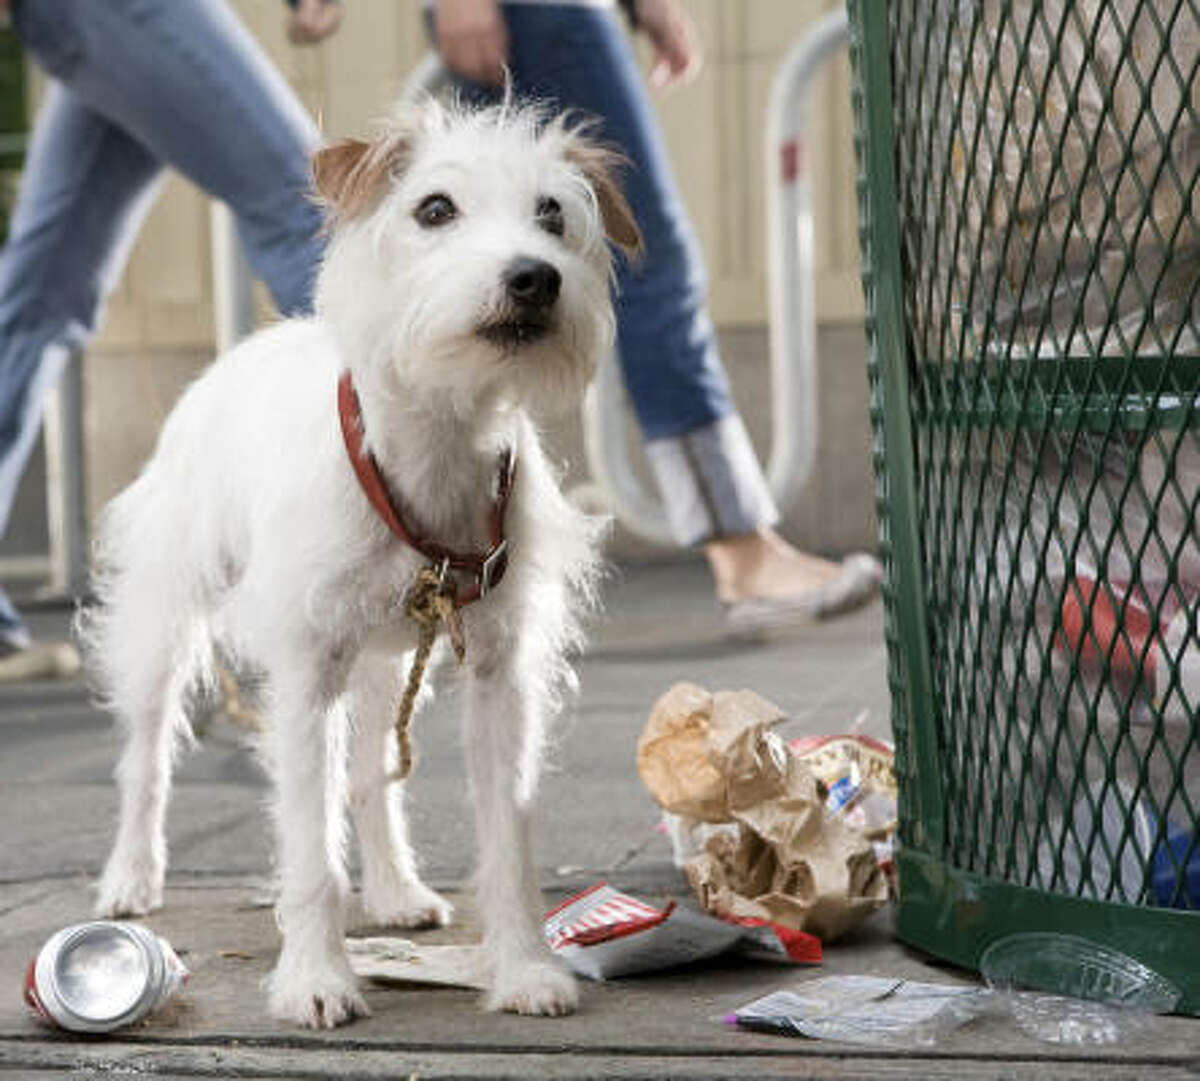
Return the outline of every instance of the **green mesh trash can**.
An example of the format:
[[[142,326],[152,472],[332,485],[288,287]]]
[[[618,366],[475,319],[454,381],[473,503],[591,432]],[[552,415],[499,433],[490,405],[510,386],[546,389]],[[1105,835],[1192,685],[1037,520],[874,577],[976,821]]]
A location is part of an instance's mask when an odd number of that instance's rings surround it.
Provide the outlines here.
[[[851,9],[875,466],[886,577],[887,636],[900,795],[900,938],[967,967],[993,942],[1014,932],[1051,930],[1081,935],[1132,954],[1179,985],[1185,1012],[1200,1013],[1200,575],[1200,76],[1200,0],[856,0]]]

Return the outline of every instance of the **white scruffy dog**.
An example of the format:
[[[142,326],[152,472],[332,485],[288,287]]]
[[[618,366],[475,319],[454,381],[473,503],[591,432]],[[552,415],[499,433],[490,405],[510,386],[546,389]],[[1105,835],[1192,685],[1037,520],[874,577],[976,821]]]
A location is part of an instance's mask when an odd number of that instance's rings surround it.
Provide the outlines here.
[[[563,657],[578,637],[574,612],[594,564],[595,525],[564,501],[529,414],[576,404],[612,334],[610,242],[636,249],[638,233],[611,174],[617,158],[562,121],[509,105],[472,114],[429,105],[390,123],[376,142],[346,141],[319,152],[313,165],[317,191],[329,208],[332,235],[318,285],[315,318],[291,320],[257,334],[219,360],[181,397],[144,472],[105,511],[98,547],[98,607],[82,619],[82,634],[127,741],[117,772],[121,798],[119,832],[99,885],[99,915],[143,914],[161,904],[166,861],[164,822],[174,748],[190,733],[183,698],[210,667],[214,641],[265,670],[268,688],[264,754],[275,781],[282,951],[268,988],[274,1014],[311,1026],[332,1026],[367,1012],[343,948],[343,810],[348,800],[362,849],[364,910],[373,922],[404,926],[447,923],[452,907],[418,878],[398,789],[388,778],[397,758],[392,723],[417,633],[402,604],[426,557],[394,535],[363,492],[339,418],[339,380],[348,372],[362,410],[353,420],[409,530],[459,552],[494,551],[499,461],[510,451],[517,467],[503,521],[508,571],[481,598],[460,608],[467,646],[462,668],[465,738],[479,837],[478,879],[494,1009],[561,1015],[576,1005],[575,984],[544,946],[528,820],[546,725],[569,669]],[[480,577],[451,570],[448,587],[469,596]]]

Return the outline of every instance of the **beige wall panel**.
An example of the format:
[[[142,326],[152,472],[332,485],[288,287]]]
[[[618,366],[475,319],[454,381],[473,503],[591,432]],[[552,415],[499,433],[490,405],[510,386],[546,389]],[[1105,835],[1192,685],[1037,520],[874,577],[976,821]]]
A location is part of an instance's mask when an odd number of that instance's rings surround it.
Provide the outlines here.
[[[676,171],[708,265],[714,318],[721,325],[755,325],[766,321],[765,164],[766,111],[772,83],[781,61],[814,20],[834,4],[786,0],[696,0],[689,5],[703,28],[708,62],[706,73],[695,85],[657,99]],[[858,275],[848,64],[840,58],[818,82],[812,100],[814,120],[810,156],[814,162],[815,249],[818,317],[824,321],[861,318],[862,307]]]
[[[154,228],[145,230],[140,262],[134,280],[144,301],[143,339],[146,343],[168,348],[187,347],[210,340],[212,325],[209,202],[177,177],[172,177],[160,199],[161,214]]]
[[[169,174],[135,245],[119,285],[110,302],[97,345],[104,348],[161,347],[185,347],[211,344],[213,320],[211,303],[208,200],[180,177]]]
[[[141,314],[136,300],[137,292],[133,288],[128,274],[125,279],[115,292],[102,316],[102,325],[100,337],[95,347],[101,347],[101,343],[106,343],[115,348],[128,348],[135,347],[140,343],[142,331]]]
[[[746,26],[745,45],[749,56],[756,59],[767,57],[780,58],[805,31],[812,22],[828,11],[843,5],[836,0],[735,0],[737,6],[741,7]]]
[[[327,81],[321,119],[323,129],[332,137],[370,134],[372,123],[387,114],[413,62],[414,51],[420,56],[419,24],[413,3],[396,3],[385,0],[369,0],[349,13],[342,27],[325,49]]]
[[[138,474],[153,450],[164,418],[189,382],[205,368],[211,359],[209,350],[122,348],[90,350],[84,370],[85,433],[85,484],[89,515],[93,523],[102,507]]]

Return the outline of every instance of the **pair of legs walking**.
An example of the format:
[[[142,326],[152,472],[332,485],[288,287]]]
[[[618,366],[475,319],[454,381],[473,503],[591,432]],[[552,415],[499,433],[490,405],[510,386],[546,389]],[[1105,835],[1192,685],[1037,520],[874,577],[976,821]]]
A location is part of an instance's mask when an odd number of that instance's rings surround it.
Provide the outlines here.
[[[38,433],[45,393],[97,328],[105,301],[117,283],[142,222],[160,188],[166,167],[174,168],[233,209],[250,262],[286,315],[308,311],[321,246],[319,212],[307,199],[309,154],[320,142],[316,128],[272,64],[222,0],[14,0],[11,18],[25,50],[53,78],[32,136],[8,239],[0,256],[0,534],[7,526],[19,482]],[[23,622],[6,595],[0,592],[0,643],[18,649],[29,641]]]

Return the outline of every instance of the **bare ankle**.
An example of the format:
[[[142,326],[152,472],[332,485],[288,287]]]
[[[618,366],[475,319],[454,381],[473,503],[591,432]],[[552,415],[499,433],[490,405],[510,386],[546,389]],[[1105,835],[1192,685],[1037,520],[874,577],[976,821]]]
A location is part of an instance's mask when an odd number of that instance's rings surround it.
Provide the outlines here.
[[[731,601],[752,595],[754,582],[760,577],[770,556],[770,543],[762,530],[753,533],[721,537],[711,540],[704,547],[713,577],[717,596],[723,601]]]

